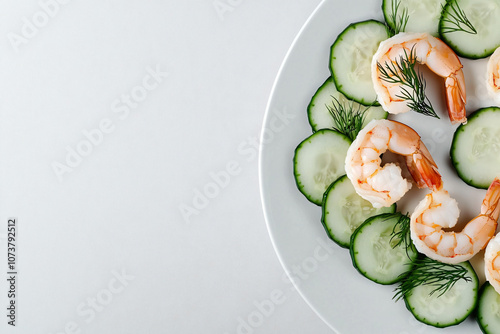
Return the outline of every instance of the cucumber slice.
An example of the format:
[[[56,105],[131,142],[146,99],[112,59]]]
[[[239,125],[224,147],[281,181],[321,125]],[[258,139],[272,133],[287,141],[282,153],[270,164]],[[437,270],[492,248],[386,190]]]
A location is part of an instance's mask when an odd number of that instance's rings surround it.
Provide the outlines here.
[[[462,124],[456,130],[452,142],[450,153],[452,162],[459,176],[463,181],[472,186],[478,188],[487,189],[495,177],[500,174],[500,108],[496,107],[489,107],[477,110],[469,116],[467,124]]]
[[[440,296],[440,292],[430,294],[436,287],[431,285],[419,285],[412,290],[410,295],[404,298],[407,307],[417,320],[432,326],[441,328],[459,324],[467,318],[475,308],[477,303],[477,296],[479,288],[479,280],[473,268],[469,262],[463,262],[458,265],[460,265],[467,269],[466,276],[470,277],[470,281],[466,281],[462,279],[458,280],[453,287]]]
[[[351,236],[356,229],[369,217],[384,213],[393,213],[396,208],[395,204],[389,207],[384,207],[379,209],[373,208],[370,202],[366,201],[358,195],[349,179],[344,175],[335,181],[327,190],[324,196],[322,208],[322,223],[329,237],[339,245],[346,248],[350,247]]]
[[[369,218],[352,234],[350,252],[354,267],[364,276],[377,283],[386,285],[394,283],[402,279],[402,274],[408,271],[411,267],[412,262],[416,259],[418,253],[412,246],[407,251],[404,243],[397,245],[396,239],[392,238],[394,229],[398,230],[397,223],[402,216],[400,213],[390,213],[388,214],[383,214]]]
[[[379,105],[376,99],[377,96],[373,87],[371,76],[371,65],[372,57],[378,49],[380,42],[390,37],[384,24],[375,20],[369,20],[351,24],[342,32],[338,36],[331,48],[330,59],[330,70],[338,90],[348,98],[364,105]]]
[[[381,107],[374,106],[372,107],[367,107],[348,99],[342,94],[336,88],[333,78],[329,77],[320,87],[313,96],[307,108],[308,119],[314,133],[320,129],[328,128],[330,129],[334,127],[333,119],[327,106],[332,106],[334,98],[342,104],[353,104],[353,110],[364,110],[367,108],[363,125],[364,126],[374,119],[387,119],[388,113]]]
[[[351,143],[350,139],[344,135],[336,131],[328,129],[323,129],[316,132],[301,142],[295,150],[294,161],[294,175],[298,188],[305,196],[311,202],[318,205],[322,205],[323,195],[326,189],[340,176],[345,174],[345,160],[348,149]]]
[[[500,333],[500,296],[489,282],[483,284],[479,293],[479,298],[477,312],[477,321],[483,333],[490,334],[495,334]]]
[[[439,25],[439,32],[442,39],[460,56],[473,59],[483,58],[491,55],[500,44],[500,30],[498,27],[498,20],[500,16],[500,0],[450,0],[446,5],[443,10],[442,16]],[[469,33],[473,31],[462,23],[458,31],[455,29],[459,26],[450,22],[456,22],[457,11],[462,10],[468,20],[476,30],[477,34]]]
[[[406,10],[408,14],[408,20],[404,32],[426,32],[436,37],[439,37],[439,25],[443,6],[446,4],[447,0],[428,0],[424,1],[420,0],[383,0],[382,9],[385,20],[390,28],[394,30],[395,28],[395,23],[392,18],[393,9],[393,5],[399,3],[397,17],[400,17],[404,10]]]

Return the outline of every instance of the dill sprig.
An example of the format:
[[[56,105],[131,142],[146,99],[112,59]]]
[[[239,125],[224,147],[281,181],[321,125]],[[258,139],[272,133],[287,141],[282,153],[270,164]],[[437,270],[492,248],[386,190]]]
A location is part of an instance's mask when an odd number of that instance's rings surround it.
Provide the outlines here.
[[[411,258],[409,251],[414,248],[411,238],[410,229],[410,218],[408,213],[404,215],[400,213],[393,214],[399,216],[398,220],[394,226],[391,234],[390,243],[393,249],[402,245],[404,248],[408,257],[408,258],[412,259]],[[392,216],[387,219],[393,218]]]
[[[327,105],[326,106],[330,113],[332,117],[334,122],[333,129],[347,136],[352,140],[354,140],[361,129],[362,129],[365,118],[365,114],[369,107],[363,108],[358,103],[356,108],[353,101],[346,102],[342,103],[336,98],[332,96],[333,101],[331,106]]]
[[[414,267],[407,273],[403,274],[404,276],[399,285],[395,290],[395,294],[393,298],[397,301],[402,298],[410,296],[413,289],[421,285],[425,285],[433,287],[430,294],[439,293],[438,297],[441,296],[452,288],[459,280],[463,280],[467,282],[471,282],[472,278],[467,276],[468,270],[459,264],[446,264],[426,257],[413,261]]]
[[[476,29],[468,19],[465,13],[458,4],[457,0],[451,0],[448,5],[450,9],[449,12],[449,16],[443,16],[443,22],[447,23],[448,25],[443,24],[442,29],[441,27],[443,33],[448,33],[460,31],[471,34],[477,34]],[[442,6],[444,12],[445,6]]]
[[[409,55],[405,48],[404,55],[394,62],[386,62],[384,66],[379,63],[377,65],[380,72],[381,79],[389,83],[401,84],[401,95],[395,96],[408,102],[406,106],[419,113],[437,118],[439,117],[434,110],[430,101],[425,94],[426,83],[422,73],[418,72],[415,68],[417,61],[414,47],[411,48]]]
[[[392,36],[396,35],[401,32],[405,31],[409,18],[408,9],[404,8],[399,16],[399,13],[401,2],[400,0],[392,0],[391,8],[391,12],[389,16],[389,21],[393,23],[394,27],[393,29],[388,25],[386,25],[387,30],[389,35]]]

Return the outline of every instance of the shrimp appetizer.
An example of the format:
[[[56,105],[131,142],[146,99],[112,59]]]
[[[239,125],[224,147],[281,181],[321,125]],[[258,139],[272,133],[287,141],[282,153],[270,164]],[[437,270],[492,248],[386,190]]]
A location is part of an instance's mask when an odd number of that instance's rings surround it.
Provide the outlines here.
[[[488,60],[487,69],[487,87],[490,93],[492,93],[496,98],[500,98],[500,47],[498,47]]]
[[[445,263],[456,264],[470,259],[486,246],[495,233],[500,212],[500,180],[496,177],[488,189],[480,209],[480,214],[470,221],[461,232],[447,231],[443,228],[451,228],[456,225],[459,215],[459,209],[456,200],[450,197],[447,191],[443,189],[430,193],[418,204],[411,217],[410,228],[412,241],[419,252],[435,260]]]
[[[408,104],[405,95],[418,94],[416,87],[404,87],[397,77],[401,72],[397,65],[401,65],[401,59],[406,59],[415,57],[415,62],[426,65],[431,70],[439,76],[445,79],[446,99],[449,117],[452,123],[466,123],[466,112],[465,108],[466,98],[465,81],[461,62],[452,49],[439,39],[427,33],[401,33],[380,43],[378,50],[372,58],[372,79],[378,101],[387,112],[395,114],[406,112],[415,108]],[[383,68],[388,65],[394,69],[383,74]],[[415,73],[409,69],[415,79]]]
[[[383,120],[373,120],[360,131],[348,150],[345,162],[345,169],[348,177],[359,195],[370,202],[375,208],[388,207],[400,199],[411,187],[412,183],[403,177],[401,168],[393,163],[387,163],[382,168],[380,155],[388,150],[392,152],[406,157],[406,164],[413,178],[419,187],[428,187],[435,190],[442,188],[442,182],[435,163],[420,137],[413,129],[404,124],[395,121],[382,119]]]

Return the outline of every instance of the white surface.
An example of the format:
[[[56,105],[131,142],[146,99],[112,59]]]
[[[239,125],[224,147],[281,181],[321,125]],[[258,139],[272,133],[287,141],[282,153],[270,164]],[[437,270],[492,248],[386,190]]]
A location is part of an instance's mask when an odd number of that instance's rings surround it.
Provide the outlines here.
[[[262,146],[262,189],[266,216],[275,246],[282,262],[299,287],[300,292],[310,304],[330,326],[342,334],[379,333],[413,334],[420,333],[481,333],[472,316],[460,325],[443,329],[437,329],[418,322],[407,310],[402,300],[396,303],[392,300],[394,286],[380,286],[364,278],[353,268],[348,250],[338,247],[329,241],[320,223],[321,209],[308,201],[297,191],[293,176],[292,158],[294,148],[311,133],[305,109],[313,93],[329,75],[328,67],[329,47],[334,39],[349,23],[372,18],[382,20],[379,3],[371,0],[356,0],[340,5],[333,1],[325,1],[308,23],[295,43],[279,75],[266,116],[266,128],[268,133],[275,133]],[[470,187],[458,178],[450,162],[449,149],[456,126],[452,126],[447,115],[444,101],[443,80],[426,74],[428,95],[440,117],[435,119],[414,113],[408,113],[390,117],[411,126],[419,133],[438,166],[443,179],[444,188],[458,201],[461,211],[458,228],[478,214],[485,191]],[[485,86],[485,60],[475,61],[463,60],[466,81],[469,112],[493,104]],[[424,189],[413,189],[398,203],[398,210],[404,213],[411,212],[428,191]],[[288,114],[289,124],[281,129],[276,128],[276,115],[285,110]],[[472,260],[482,281],[483,272],[481,253]],[[338,20],[330,19],[333,12],[337,14]]]
[[[5,238],[0,239],[0,332],[5,333],[310,333],[332,333],[289,284],[273,250],[262,213],[257,174],[257,152],[252,143],[259,135],[270,91],[281,62],[298,31],[320,0],[308,1],[191,1],[73,0],[52,8],[52,17],[44,17],[39,3],[52,3],[47,0],[4,1],[0,1],[0,92],[0,151],[4,161],[0,166],[0,234],[5,234],[7,217],[18,217],[18,316],[15,330],[6,324],[7,287],[5,278],[6,249]],[[52,168],[53,162],[65,163],[68,148],[75,149],[87,140],[82,131],[95,129],[105,119],[109,130],[71,172],[63,175],[61,183]],[[182,205],[192,206],[196,191],[212,183],[211,174],[226,169],[228,162],[234,173],[227,184],[187,222],[179,212]],[[151,68],[169,73],[127,117],[123,117],[122,94],[138,93]],[[35,16],[42,27],[24,31],[28,36],[17,52],[10,41]],[[255,326],[244,330],[240,321],[251,317]],[[275,304],[260,312],[264,300],[274,298]],[[119,272],[129,277],[122,283],[115,279]],[[215,5],[225,4],[226,11],[219,15]],[[92,300],[105,304],[96,306],[92,317]]]

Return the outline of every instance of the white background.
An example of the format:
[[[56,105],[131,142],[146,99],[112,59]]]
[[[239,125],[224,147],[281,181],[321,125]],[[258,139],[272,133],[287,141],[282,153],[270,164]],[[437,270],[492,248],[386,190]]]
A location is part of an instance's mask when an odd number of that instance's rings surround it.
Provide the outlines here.
[[[5,333],[324,333],[333,332],[310,309],[286,279],[267,232],[259,193],[257,152],[253,145],[259,136],[268,98],[278,70],[295,36],[320,1],[259,1],[228,0],[214,1],[130,0],[0,1],[0,150],[3,161],[0,165],[0,262],[1,277],[6,276],[6,226],[8,217],[18,217],[18,245],[17,328],[7,326],[7,279],[0,280],[0,332]],[[151,83],[150,71],[162,72],[154,89],[144,91],[144,81]],[[126,112],[124,96],[147,92]],[[199,193],[211,188],[211,198],[200,200]],[[104,121],[108,133],[96,132]],[[91,147],[85,133],[95,134]],[[219,175],[219,187],[213,188],[215,175]],[[86,154],[70,158],[78,149]],[[274,298],[272,307],[265,301]]]

